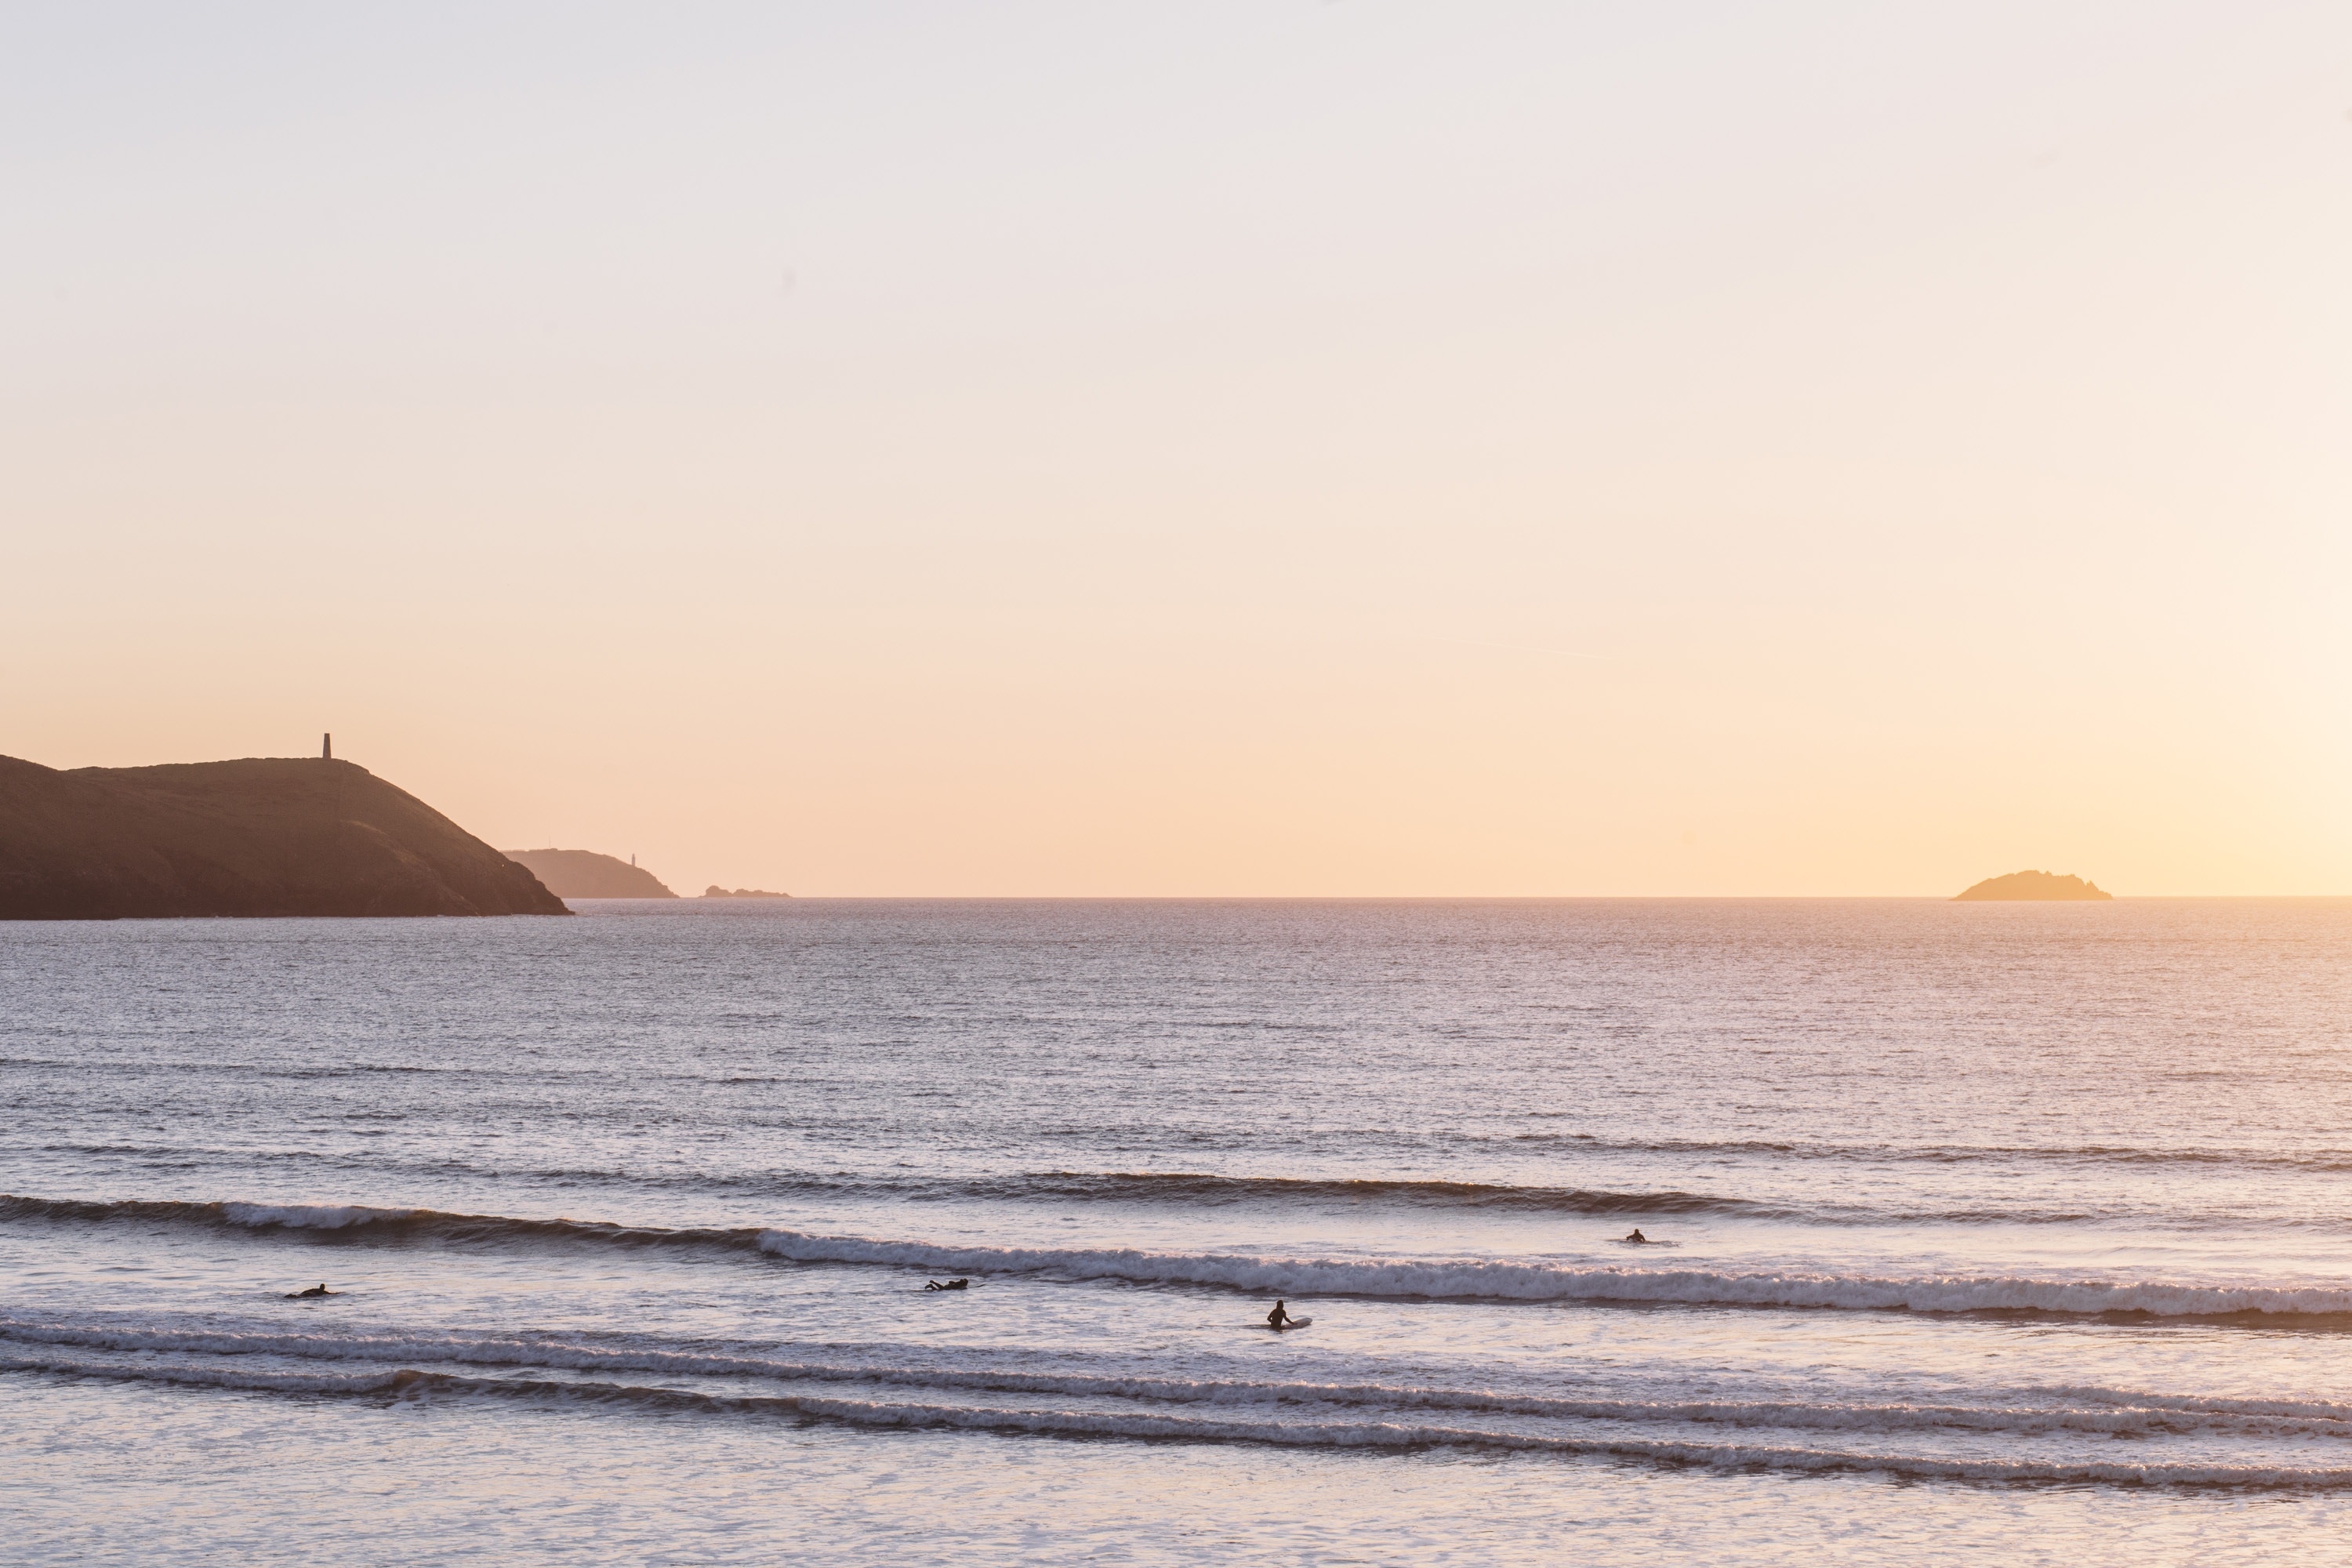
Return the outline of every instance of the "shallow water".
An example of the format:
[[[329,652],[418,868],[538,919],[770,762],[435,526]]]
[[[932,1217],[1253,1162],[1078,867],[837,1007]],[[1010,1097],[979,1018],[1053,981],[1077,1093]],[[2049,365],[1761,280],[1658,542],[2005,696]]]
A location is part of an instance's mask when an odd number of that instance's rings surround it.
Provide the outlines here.
[[[2351,905],[2336,902],[838,903],[585,905],[576,921],[132,922],[0,928],[0,1507],[22,1560],[383,1561],[848,1561],[950,1547],[985,1561],[2326,1561],[2352,1496]],[[1276,1295],[1314,1323],[1280,1336],[1257,1325]]]

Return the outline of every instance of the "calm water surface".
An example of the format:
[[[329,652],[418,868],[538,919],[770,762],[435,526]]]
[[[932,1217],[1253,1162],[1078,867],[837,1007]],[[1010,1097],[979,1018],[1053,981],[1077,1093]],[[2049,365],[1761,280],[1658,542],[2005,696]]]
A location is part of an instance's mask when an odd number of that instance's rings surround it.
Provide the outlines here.
[[[1972,907],[1937,902],[795,903],[583,903],[574,921],[138,922],[0,926],[0,1489],[7,1561],[845,1563],[926,1554],[987,1563],[2339,1562],[2352,1494],[2352,903],[2274,901]],[[1312,1324],[1278,1335],[1261,1323],[1277,1296]]]

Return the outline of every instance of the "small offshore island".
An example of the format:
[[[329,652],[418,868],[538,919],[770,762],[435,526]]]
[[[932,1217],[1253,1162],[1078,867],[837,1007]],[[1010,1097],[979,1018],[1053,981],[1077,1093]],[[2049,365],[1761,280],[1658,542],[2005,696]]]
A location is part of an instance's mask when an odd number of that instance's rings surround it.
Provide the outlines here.
[[[507,851],[508,858],[529,868],[549,889],[563,900],[679,899],[679,895],[631,860],[586,850],[548,848]],[[713,883],[699,897],[706,900],[779,900],[791,898],[787,893],[749,889],[729,889]]]
[[[134,918],[570,914],[563,902],[520,866],[416,798],[351,763],[321,756],[59,771],[16,758],[0,758],[0,920],[106,920]]]
[[[2053,874],[2038,870],[2023,870],[1979,881],[1954,897],[1954,901],[2111,901],[2113,895],[2077,876]]]

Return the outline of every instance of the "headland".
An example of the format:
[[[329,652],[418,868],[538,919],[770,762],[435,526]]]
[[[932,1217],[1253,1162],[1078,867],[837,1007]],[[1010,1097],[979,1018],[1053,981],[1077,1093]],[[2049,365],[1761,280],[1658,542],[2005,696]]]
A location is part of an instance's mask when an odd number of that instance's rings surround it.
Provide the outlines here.
[[[646,869],[614,857],[587,850],[550,848],[505,852],[509,858],[528,868],[544,886],[561,899],[676,899],[677,895]]]
[[[563,903],[530,873],[419,800],[350,762],[310,758],[264,758],[131,768],[58,770],[0,756],[0,919],[69,920],[134,918],[568,914]]]

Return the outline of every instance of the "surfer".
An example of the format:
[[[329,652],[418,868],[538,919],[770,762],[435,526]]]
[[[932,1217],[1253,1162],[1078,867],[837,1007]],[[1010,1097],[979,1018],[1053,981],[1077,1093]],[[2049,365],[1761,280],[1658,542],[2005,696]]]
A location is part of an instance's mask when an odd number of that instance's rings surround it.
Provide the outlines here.
[[[310,1299],[330,1296],[338,1293],[330,1290],[323,1282],[316,1286],[298,1292],[286,1293],[286,1299]]]
[[[1622,1239],[1626,1243],[1634,1244],[1648,1244],[1648,1239],[1638,1227]]]
[[[968,1279],[954,1279],[943,1284],[937,1281],[927,1281],[925,1291],[941,1291],[964,1290],[968,1289],[969,1283]]]
[[[1280,1331],[1292,1321],[1291,1315],[1287,1313],[1286,1303],[1278,1300],[1275,1307],[1267,1315],[1266,1321],[1270,1329]]]

